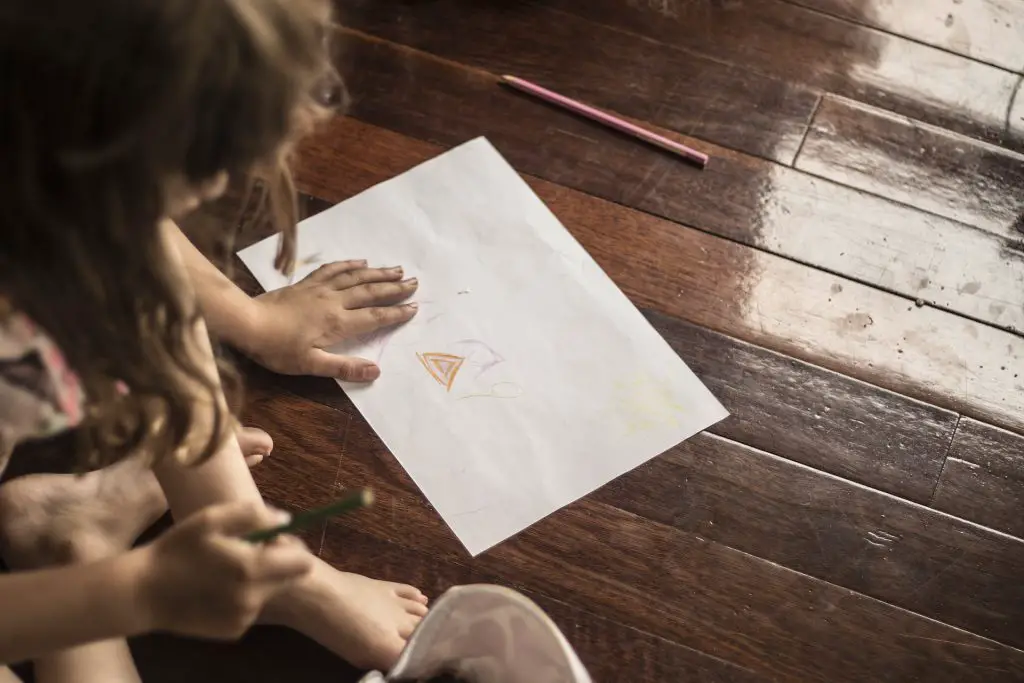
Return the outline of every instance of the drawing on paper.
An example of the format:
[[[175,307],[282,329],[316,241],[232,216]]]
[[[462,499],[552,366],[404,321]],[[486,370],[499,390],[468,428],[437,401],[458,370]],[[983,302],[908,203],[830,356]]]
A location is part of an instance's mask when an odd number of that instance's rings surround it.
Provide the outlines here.
[[[457,375],[465,360],[464,357],[443,353],[430,352],[426,353],[417,353],[420,362],[431,376],[449,392]]]
[[[487,344],[481,341],[473,339],[467,339],[455,342],[455,346],[461,346],[468,347],[465,356],[467,365],[477,367],[477,378],[494,367],[504,362],[506,359]]]
[[[618,393],[617,408],[627,427],[627,432],[632,434],[655,428],[679,425],[686,411],[672,396],[665,385],[648,376],[638,376],[627,381],[619,380],[615,384]]]
[[[518,398],[523,392],[522,387],[516,383],[512,382],[500,382],[493,385],[488,392],[471,394],[461,396],[456,400],[461,400],[471,398],[488,398],[511,399]]]

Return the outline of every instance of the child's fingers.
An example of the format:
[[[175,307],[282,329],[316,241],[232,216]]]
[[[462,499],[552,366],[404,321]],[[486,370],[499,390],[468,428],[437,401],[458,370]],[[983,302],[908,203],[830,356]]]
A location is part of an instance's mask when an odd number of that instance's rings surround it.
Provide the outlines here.
[[[364,268],[337,273],[324,283],[335,290],[341,291],[365,284],[383,282],[393,282],[403,279],[404,271],[400,266],[391,268]]]
[[[341,299],[346,309],[358,309],[373,306],[384,306],[396,304],[412,296],[418,287],[418,282],[415,278],[398,282],[381,282],[364,284],[346,289],[340,292]]]
[[[366,268],[367,264],[366,260],[346,260],[348,261],[333,262],[322,265],[307,276],[303,281],[314,282],[326,282],[340,274],[349,271],[357,270]]]
[[[306,372],[314,376],[329,377],[350,382],[370,382],[380,377],[380,370],[378,366],[370,361],[355,357],[332,354],[321,349],[312,349],[309,353],[307,359],[308,365]]]
[[[418,311],[418,305],[414,303],[397,306],[371,307],[357,309],[349,312],[346,316],[345,322],[348,333],[356,335],[369,333],[379,329],[404,323],[414,317]]]
[[[278,537],[274,542],[267,544],[260,549],[253,576],[253,580],[265,582],[277,582],[299,578],[310,572],[313,568],[314,558],[302,542],[292,537]]]

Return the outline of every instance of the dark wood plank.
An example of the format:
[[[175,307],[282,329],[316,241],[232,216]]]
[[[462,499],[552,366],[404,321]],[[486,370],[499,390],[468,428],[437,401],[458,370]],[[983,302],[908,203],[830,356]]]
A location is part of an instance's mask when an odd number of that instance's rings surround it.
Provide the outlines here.
[[[764,157],[792,162],[819,96],[799,86],[734,67],[536,5],[500,4],[482,12],[479,3],[458,1],[380,3],[373,0],[345,0],[337,3],[339,21],[345,26],[414,47],[497,74],[512,73],[591,104]]]
[[[315,425],[316,429],[294,430],[291,425],[303,422],[302,406],[277,400],[272,393],[250,389],[251,398],[242,416],[244,424],[264,429],[274,439],[274,451],[252,470],[254,478],[265,500],[282,509],[293,512],[312,509],[327,504],[335,493],[334,486],[340,461],[340,454],[337,448],[325,447],[325,444],[343,443],[350,419],[344,412],[333,415],[331,421]],[[318,552],[322,542],[325,525],[320,523],[302,531],[299,535],[314,552]]]
[[[1004,238],[1020,239],[1012,227],[1024,210],[1024,155],[978,141],[858,102],[829,96],[821,103],[796,166],[820,176],[959,221]]]
[[[1024,587],[1018,579],[1024,561],[1024,541],[760,452],[721,438],[699,436],[600,491],[594,499],[663,524],[667,524],[909,610],[1019,648],[1024,647]]]
[[[1024,358],[1024,338],[927,307],[918,307],[902,298],[768,254],[543,181],[526,179],[595,259],[636,304],[854,376],[860,379],[1010,427],[1024,428],[1024,393],[1003,369]],[[340,201],[438,153],[440,148],[348,119],[337,119],[303,149],[299,178],[305,191],[330,201]],[[363,152],[356,161],[351,149]]]
[[[887,0],[792,0],[793,2],[934,46],[1018,72],[1024,68],[1024,57],[1019,48],[1024,42],[1024,6],[1016,0],[916,0],[912,2],[891,2]]]
[[[585,500],[557,513],[471,562],[493,579],[603,615],[612,615],[621,623],[735,663],[777,681],[823,681],[1011,681],[1024,676],[1024,653],[713,542],[698,534],[648,520],[606,504]],[[364,422],[354,421],[346,442],[341,479],[349,486],[374,485],[381,503],[360,516],[329,522],[327,548],[339,526],[355,530],[452,562],[468,562],[449,530],[415,491],[411,481]],[[307,420],[324,420],[313,413],[332,410],[298,399],[306,408]]]
[[[956,423],[956,415],[797,360],[657,313],[646,313],[652,324],[730,412],[730,417],[711,428],[711,432],[754,447],[920,503],[928,503]]]
[[[742,668],[700,652],[648,634],[559,601],[524,589],[523,593],[541,607],[556,623],[577,652],[595,681],[661,681],[684,680],[688,683],[765,683],[766,679]],[[413,584],[435,598],[452,586],[476,583],[503,583],[499,577],[471,563],[438,560],[429,552],[419,551],[393,544],[351,528],[333,527],[324,549],[323,559],[340,568],[392,581]]]
[[[488,135],[521,171],[750,245],[982,321],[1007,327],[1024,321],[1024,285],[1017,270],[1006,267],[1006,244],[1003,238],[774,163],[716,147],[708,148],[714,161],[702,172],[629,140],[501,90],[486,75],[397,46],[350,33],[345,35],[346,53],[344,65],[355,102],[351,113],[361,119],[447,146],[479,134]],[[975,273],[986,272],[996,282],[985,291],[974,291]],[[987,291],[997,288],[1022,305],[994,304]]]
[[[1024,538],[1024,437],[967,418],[960,421],[932,503],[933,507]]]
[[[836,93],[997,142],[1003,140],[1006,111],[1018,79],[1015,74],[925,44],[849,22],[781,0],[742,3],[605,0],[545,0],[543,4],[615,27],[636,32],[674,46],[827,92]],[[1015,61],[1023,63],[1018,43],[1004,41],[995,43],[991,47],[1012,54]],[[908,3],[899,3],[900,11],[909,15]],[[961,8],[953,7],[957,15],[967,15]]]

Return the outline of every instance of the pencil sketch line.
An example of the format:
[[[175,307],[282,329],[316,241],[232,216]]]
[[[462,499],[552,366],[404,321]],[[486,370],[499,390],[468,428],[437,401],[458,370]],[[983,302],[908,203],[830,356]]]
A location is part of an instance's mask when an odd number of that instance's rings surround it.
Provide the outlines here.
[[[485,393],[472,394],[468,394],[458,397],[457,400],[461,400],[469,398],[487,398],[510,399],[517,398],[522,395],[523,391],[521,386],[513,382],[499,382],[491,387],[490,391]],[[500,393],[498,387],[507,386],[512,388],[512,393]]]

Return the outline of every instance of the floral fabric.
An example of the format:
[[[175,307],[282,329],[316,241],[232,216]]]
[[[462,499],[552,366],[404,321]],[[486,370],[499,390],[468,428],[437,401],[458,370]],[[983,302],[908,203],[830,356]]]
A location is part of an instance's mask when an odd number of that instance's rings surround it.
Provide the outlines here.
[[[62,353],[52,340],[26,316],[12,308],[4,299],[0,298],[0,473],[4,468],[10,453],[19,442],[47,437],[79,424],[82,420],[84,397],[78,377],[68,366]]]

